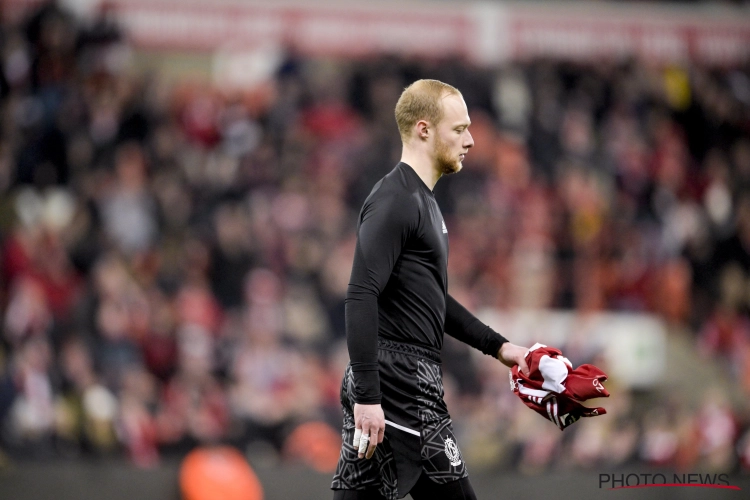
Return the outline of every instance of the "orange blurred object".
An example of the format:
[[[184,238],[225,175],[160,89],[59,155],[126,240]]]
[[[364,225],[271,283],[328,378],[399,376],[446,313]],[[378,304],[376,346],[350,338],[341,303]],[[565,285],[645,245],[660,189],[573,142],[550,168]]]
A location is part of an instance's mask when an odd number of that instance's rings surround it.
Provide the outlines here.
[[[336,469],[341,449],[341,435],[328,425],[322,422],[308,422],[297,427],[286,440],[284,447],[284,453],[287,458],[295,460],[300,460],[307,465],[322,473],[331,473]]]
[[[263,494],[262,485],[254,472],[241,453],[232,447],[223,446],[221,447],[208,447],[198,448],[188,454],[181,465],[179,482],[183,500],[263,500]]]

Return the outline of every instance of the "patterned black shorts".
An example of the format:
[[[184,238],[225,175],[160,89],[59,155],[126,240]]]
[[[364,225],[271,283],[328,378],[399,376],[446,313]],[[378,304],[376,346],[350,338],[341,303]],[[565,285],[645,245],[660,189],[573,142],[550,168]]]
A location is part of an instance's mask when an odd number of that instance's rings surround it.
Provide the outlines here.
[[[339,461],[332,483],[332,489],[355,489],[376,488],[388,500],[403,498],[412,488],[423,472],[436,483],[447,483],[469,476],[466,467],[456,442],[447,408],[445,404],[439,354],[429,350],[406,344],[380,339],[378,353],[381,389],[383,394],[381,403],[386,418],[386,429],[383,443],[377,446],[374,456],[370,460],[358,459],[357,449],[352,445],[354,430],[353,403],[350,399],[353,383],[351,367],[347,366],[341,386],[341,400],[344,417],[342,435],[343,443]]]

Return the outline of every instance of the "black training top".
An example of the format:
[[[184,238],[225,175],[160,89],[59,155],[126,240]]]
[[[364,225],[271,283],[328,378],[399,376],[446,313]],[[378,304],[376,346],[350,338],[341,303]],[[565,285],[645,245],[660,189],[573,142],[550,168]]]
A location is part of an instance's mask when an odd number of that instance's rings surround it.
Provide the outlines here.
[[[491,356],[496,356],[501,345],[506,339],[478,320],[447,293],[448,232],[433,193],[410,166],[402,162],[375,185],[364,204],[359,217],[356,248],[351,277],[346,298],[346,324],[347,340],[354,380],[354,401],[363,404],[380,403],[380,383],[378,374],[377,337],[416,345],[437,351],[443,347],[443,331]]]

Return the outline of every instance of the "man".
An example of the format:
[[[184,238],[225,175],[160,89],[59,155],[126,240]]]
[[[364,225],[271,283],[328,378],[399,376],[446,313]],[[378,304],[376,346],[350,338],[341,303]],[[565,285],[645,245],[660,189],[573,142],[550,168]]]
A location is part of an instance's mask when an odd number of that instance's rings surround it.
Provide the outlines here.
[[[333,482],[334,500],[395,499],[410,493],[413,499],[475,499],[444,400],[440,356],[444,332],[500,360],[503,364],[528,371],[524,359],[527,349],[513,344],[474,317],[447,293],[448,232],[432,191],[440,176],[461,171],[463,159],[473,144],[467,107],[458,89],[436,80],[418,80],[404,90],[394,110],[403,144],[401,162],[375,186],[361,209],[353,268],[346,300],[346,328],[350,362],[344,374],[341,395],[344,417],[342,450]]]

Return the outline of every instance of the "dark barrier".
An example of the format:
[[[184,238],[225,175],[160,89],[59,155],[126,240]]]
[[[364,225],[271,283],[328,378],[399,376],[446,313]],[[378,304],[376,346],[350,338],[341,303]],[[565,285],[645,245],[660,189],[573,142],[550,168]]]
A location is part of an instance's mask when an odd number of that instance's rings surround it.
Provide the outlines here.
[[[536,476],[526,476],[506,472],[494,474],[485,472],[471,475],[479,499],[494,500],[552,498],[556,500],[590,499],[617,500],[705,500],[744,499],[750,494],[750,476],[720,476],[714,474],[664,471],[661,478],[658,471],[645,470],[586,472],[559,472]],[[50,462],[46,463],[18,464],[0,471],[0,500],[176,500],[180,498],[178,486],[178,463],[167,463],[154,470],[139,470],[123,462],[90,463],[72,462]],[[329,487],[330,475],[318,473],[306,468],[289,466],[277,467],[264,465],[254,467],[264,487],[266,500],[318,500],[331,498]],[[657,483],[684,483],[684,486],[652,486]]]

